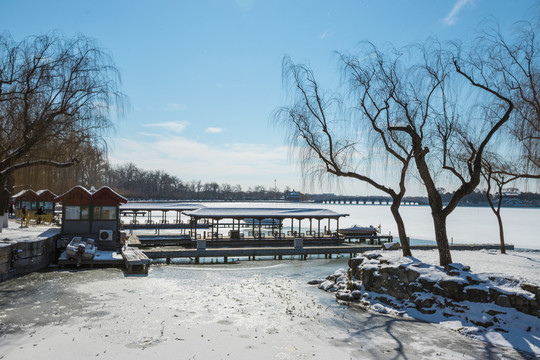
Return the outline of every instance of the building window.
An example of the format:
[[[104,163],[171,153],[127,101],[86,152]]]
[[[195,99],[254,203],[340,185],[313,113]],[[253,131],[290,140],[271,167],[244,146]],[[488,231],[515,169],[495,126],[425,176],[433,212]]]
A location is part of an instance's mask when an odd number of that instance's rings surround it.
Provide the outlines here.
[[[93,219],[96,220],[101,220],[101,207],[94,207],[93,212]]]
[[[66,206],[65,209],[65,219],[68,220],[79,220],[80,218],[81,208],[78,206]]]
[[[81,220],[88,220],[89,218],[89,207],[85,206],[83,207],[81,207]]]
[[[116,207],[112,206],[103,206],[102,208],[101,219],[104,220],[116,220]]]

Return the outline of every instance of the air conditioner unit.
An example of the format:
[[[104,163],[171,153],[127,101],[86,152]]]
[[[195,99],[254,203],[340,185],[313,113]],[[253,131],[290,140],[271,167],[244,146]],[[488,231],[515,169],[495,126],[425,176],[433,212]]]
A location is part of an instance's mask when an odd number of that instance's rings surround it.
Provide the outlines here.
[[[111,230],[100,230],[99,233],[99,240],[102,241],[112,241],[113,239],[113,231]]]

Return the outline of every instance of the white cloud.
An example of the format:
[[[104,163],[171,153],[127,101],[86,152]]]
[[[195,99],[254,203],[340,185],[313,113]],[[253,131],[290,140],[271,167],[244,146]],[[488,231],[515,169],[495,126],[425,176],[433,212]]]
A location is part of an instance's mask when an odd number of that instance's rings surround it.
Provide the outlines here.
[[[137,134],[142,136],[156,138],[161,138],[164,136],[160,134],[159,134],[144,132],[137,132]]]
[[[330,34],[330,30],[329,29],[325,31],[320,37],[321,40],[323,40]]]
[[[172,103],[167,105],[167,109],[173,111],[179,111],[186,110],[187,108],[187,106],[183,104],[178,104]]]
[[[204,131],[207,133],[216,134],[220,133],[224,131],[224,129],[215,127],[209,127]]]
[[[245,14],[251,11],[253,8],[255,4],[255,0],[235,0],[235,2],[240,11]]]
[[[167,131],[173,132],[178,134],[182,132],[186,127],[189,123],[187,122],[164,122],[162,123],[155,123],[145,124],[142,126],[147,127],[163,128]]]
[[[473,2],[473,0],[458,0],[448,15],[443,20],[446,24],[450,26],[455,24],[457,20],[457,16],[464,6],[468,4]]]
[[[261,185],[268,187],[273,186],[273,182],[276,178],[282,187],[288,186],[297,188],[300,180],[294,165],[287,161],[288,147],[273,147],[263,144],[230,144],[213,146],[180,136],[169,134],[161,137],[134,140],[127,138],[116,138],[110,154],[111,163],[119,164],[131,162],[146,170],[163,170],[186,181],[197,179],[205,182],[214,181],[220,183],[241,184],[246,190],[248,186]]]

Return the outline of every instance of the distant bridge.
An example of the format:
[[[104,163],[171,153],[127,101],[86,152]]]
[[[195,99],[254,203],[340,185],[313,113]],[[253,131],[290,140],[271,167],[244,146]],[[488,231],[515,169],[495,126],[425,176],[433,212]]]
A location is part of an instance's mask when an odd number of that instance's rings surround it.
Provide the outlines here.
[[[322,196],[318,196],[310,200],[316,203],[329,204],[339,204],[362,205],[392,205],[392,198],[383,196],[327,196],[329,197]],[[407,197],[402,200],[401,205],[429,205],[426,199],[418,197]]]

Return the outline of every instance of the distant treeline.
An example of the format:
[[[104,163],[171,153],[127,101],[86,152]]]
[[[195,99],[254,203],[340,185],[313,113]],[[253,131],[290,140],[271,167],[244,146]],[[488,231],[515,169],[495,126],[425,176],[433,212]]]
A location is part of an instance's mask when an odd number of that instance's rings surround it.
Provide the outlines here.
[[[110,165],[106,160],[97,161],[92,156],[82,162],[68,168],[59,169],[39,166],[23,169],[15,174],[16,192],[25,188],[40,189],[49,189],[58,195],[77,185],[81,185],[87,188],[98,187],[105,185],[109,186],[124,196],[131,199],[198,200],[243,201],[258,200],[278,200],[287,196],[290,191],[288,187],[281,191],[260,186],[255,186],[243,190],[241,185],[221,184],[214,182],[205,183],[199,180],[184,181],[163,171],[144,170],[131,163],[120,165]]]
[[[36,190],[43,189],[48,189],[57,194],[61,194],[76,185],[82,185],[88,188],[107,185],[129,199],[154,200],[232,201],[251,201],[255,200],[272,201],[287,199],[291,189],[287,187],[281,190],[256,186],[246,189],[242,189],[241,185],[221,184],[214,182],[205,183],[199,180],[184,181],[163,171],[144,170],[131,163],[119,165],[111,165],[105,160],[92,156],[71,167],[59,169],[48,167],[34,167],[22,169],[16,173],[15,180],[16,187],[15,193],[22,189],[31,188]],[[534,193],[517,193],[503,197],[505,206],[540,206],[540,194]],[[331,194],[300,194],[300,200],[320,202],[322,200],[346,201],[355,197]],[[478,206],[488,206],[485,190],[477,190],[464,198],[461,205]],[[404,201],[428,204],[427,197],[404,197]],[[447,202],[452,198],[453,192],[441,192],[443,201]],[[371,197],[374,202],[380,199],[391,201],[390,197],[382,195]]]

